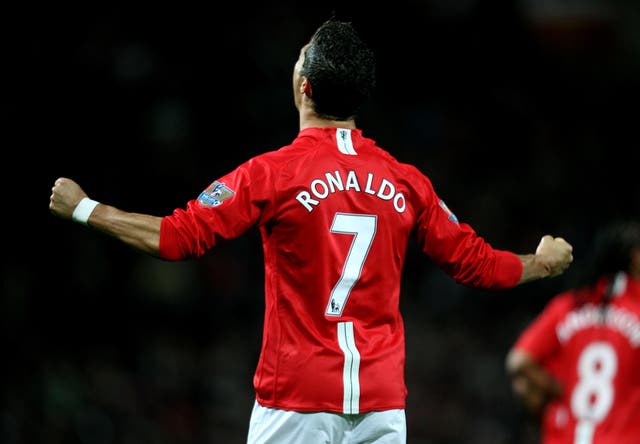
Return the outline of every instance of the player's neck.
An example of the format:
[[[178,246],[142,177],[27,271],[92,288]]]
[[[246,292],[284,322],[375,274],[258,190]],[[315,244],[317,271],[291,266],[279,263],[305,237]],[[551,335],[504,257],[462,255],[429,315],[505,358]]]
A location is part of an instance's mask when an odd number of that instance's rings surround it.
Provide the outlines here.
[[[355,129],[357,127],[354,119],[340,120],[329,119],[321,117],[314,113],[308,112],[309,113],[304,113],[300,112],[300,120],[299,124],[300,130],[313,127],[320,128],[331,127],[335,127]]]

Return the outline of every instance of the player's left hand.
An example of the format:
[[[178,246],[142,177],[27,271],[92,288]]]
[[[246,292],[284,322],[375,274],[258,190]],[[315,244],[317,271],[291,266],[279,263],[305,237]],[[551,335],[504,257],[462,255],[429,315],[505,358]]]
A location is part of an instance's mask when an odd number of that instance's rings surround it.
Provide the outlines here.
[[[563,273],[570,265],[573,261],[573,254],[572,256],[573,246],[561,237],[554,237],[550,235],[545,235],[542,238],[536,250],[536,259],[547,269],[549,277],[554,277]]]

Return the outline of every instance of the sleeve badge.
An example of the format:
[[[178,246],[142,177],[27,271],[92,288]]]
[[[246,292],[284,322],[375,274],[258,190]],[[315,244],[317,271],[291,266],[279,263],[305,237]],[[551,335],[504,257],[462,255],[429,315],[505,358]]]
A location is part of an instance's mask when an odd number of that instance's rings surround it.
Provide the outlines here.
[[[448,207],[444,202],[445,201],[441,200],[439,202],[439,206],[447,213],[448,217],[449,220],[457,224],[460,223],[455,215]]]
[[[211,207],[220,205],[223,201],[233,196],[236,193],[222,182],[215,181],[205,189],[205,190],[201,192],[197,200],[203,206],[211,206]]]

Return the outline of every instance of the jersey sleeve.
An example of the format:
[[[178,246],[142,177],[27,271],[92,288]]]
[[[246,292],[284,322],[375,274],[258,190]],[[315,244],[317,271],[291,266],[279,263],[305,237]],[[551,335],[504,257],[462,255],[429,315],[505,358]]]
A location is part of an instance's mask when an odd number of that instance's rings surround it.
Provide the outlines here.
[[[176,208],[172,214],[162,219],[160,237],[160,258],[173,261],[199,257],[217,245],[220,241],[233,239],[243,234],[250,228],[267,219],[271,213],[275,196],[273,184],[273,169],[263,156],[259,156],[244,163],[231,172],[214,181],[202,191],[198,197],[187,202],[185,208]]]
[[[560,344],[556,332],[556,326],[563,312],[562,308],[565,303],[564,298],[556,297],[538,315],[520,335],[514,344],[514,348],[525,352],[539,362],[544,362],[551,358],[559,348]]]
[[[425,197],[418,212],[417,229],[418,241],[422,249],[434,262],[457,282],[467,286],[486,289],[502,289],[514,287],[519,282],[524,265],[517,255],[509,251],[494,248],[469,225],[460,221],[436,193],[429,179],[423,176],[418,176],[422,190],[418,190],[417,194]]]

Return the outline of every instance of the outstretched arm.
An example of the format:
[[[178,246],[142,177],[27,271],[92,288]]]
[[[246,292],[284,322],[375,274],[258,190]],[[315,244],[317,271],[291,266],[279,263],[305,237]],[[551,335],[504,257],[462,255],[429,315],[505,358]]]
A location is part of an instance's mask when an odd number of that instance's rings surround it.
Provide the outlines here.
[[[79,221],[121,241],[139,251],[158,257],[159,253],[159,242],[162,217],[126,212],[111,206],[99,203],[86,215],[78,220],[78,213],[74,216],[74,212],[82,200],[88,197],[82,188],[72,179],[62,177],[55,181],[50,198],[49,209],[55,215],[63,219]],[[81,208],[86,206],[88,201],[84,201]]]
[[[556,380],[539,364],[530,356],[526,353],[515,348],[508,353],[506,361],[506,368],[507,374],[511,382],[512,391],[518,401],[526,408],[529,413],[535,417],[539,417],[544,407],[550,399],[557,397],[561,394],[561,384]]]
[[[557,276],[563,273],[573,261],[572,246],[561,237],[554,238],[550,235],[545,235],[542,238],[534,254],[518,255],[523,264],[523,269],[521,277],[518,284],[521,284],[543,278]]]

